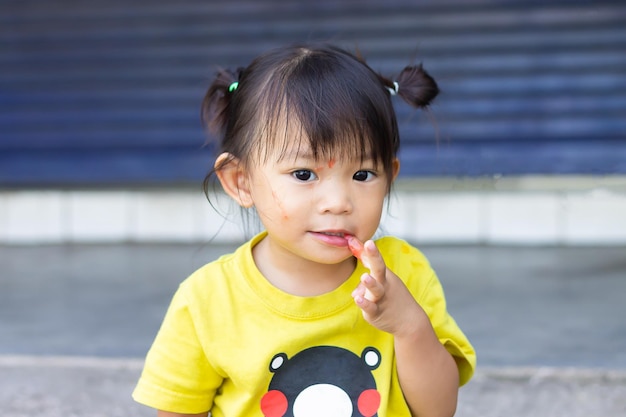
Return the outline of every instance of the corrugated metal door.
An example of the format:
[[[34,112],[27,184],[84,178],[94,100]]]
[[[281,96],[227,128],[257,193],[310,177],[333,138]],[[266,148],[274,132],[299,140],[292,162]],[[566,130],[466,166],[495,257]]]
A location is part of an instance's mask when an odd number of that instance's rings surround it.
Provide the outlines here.
[[[356,1],[318,0],[314,2],[251,1],[106,1],[23,1],[0,2],[0,184],[7,186],[37,185],[158,184],[200,181],[211,164],[210,149],[203,148],[204,136],[199,119],[199,104],[216,66],[240,66],[265,49],[295,41],[328,40],[350,48],[358,46],[373,67],[392,76],[413,58],[422,62],[441,84],[442,92],[430,115],[416,114],[398,100],[403,143],[402,147],[403,175],[586,174],[626,173],[626,5],[620,1],[589,2],[481,1]]]

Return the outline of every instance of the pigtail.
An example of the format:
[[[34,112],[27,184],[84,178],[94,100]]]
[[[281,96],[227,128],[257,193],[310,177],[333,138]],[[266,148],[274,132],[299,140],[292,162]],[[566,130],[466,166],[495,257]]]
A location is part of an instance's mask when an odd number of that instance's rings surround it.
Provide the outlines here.
[[[214,80],[208,89],[202,102],[201,109],[201,116],[203,124],[208,128],[211,133],[218,135],[223,134],[227,126],[232,95],[234,93],[243,68],[239,68],[235,71],[224,69],[218,71]]]
[[[405,101],[412,106],[418,108],[426,108],[438,94],[439,89],[434,79],[424,70],[421,64],[418,66],[407,66],[402,70],[395,81],[391,81],[387,79],[383,78],[383,83],[389,90],[392,95],[398,94]]]

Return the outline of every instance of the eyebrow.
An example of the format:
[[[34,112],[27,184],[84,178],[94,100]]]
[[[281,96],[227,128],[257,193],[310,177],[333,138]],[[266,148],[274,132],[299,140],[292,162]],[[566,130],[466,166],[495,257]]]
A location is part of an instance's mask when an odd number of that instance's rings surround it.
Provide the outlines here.
[[[312,152],[308,150],[304,152],[293,150],[288,152],[287,152],[282,155],[282,159],[289,160],[303,159],[312,160],[317,160]]]
[[[309,150],[303,151],[292,150],[292,151],[287,152],[282,155],[281,159],[287,160],[291,159],[292,160],[302,159],[306,160],[315,161],[319,160],[320,158],[316,158],[313,153]],[[374,159],[372,154],[369,152],[363,155],[363,161],[372,160]]]

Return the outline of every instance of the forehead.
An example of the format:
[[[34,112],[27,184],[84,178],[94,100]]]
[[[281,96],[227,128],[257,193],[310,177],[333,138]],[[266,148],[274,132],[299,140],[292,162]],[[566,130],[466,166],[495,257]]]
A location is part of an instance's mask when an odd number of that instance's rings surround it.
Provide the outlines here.
[[[346,121],[336,120],[331,130],[327,127],[315,125],[310,119],[302,123],[298,114],[284,108],[272,117],[267,117],[257,136],[259,156],[263,162],[301,159],[322,160],[334,159],[351,160],[364,160],[372,157],[372,153],[377,153],[368,132],[354,120]],[[379,159],[377,154],[374,159]]]

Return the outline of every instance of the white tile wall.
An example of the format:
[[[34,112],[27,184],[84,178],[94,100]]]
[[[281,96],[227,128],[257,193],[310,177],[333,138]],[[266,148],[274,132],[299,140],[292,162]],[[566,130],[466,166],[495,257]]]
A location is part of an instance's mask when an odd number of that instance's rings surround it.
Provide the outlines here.
[[[194,208],[194,201],[203,197],[201,193],[162,191],[140,191],[132,194],[130,208],[130,239],[134,241],[182,241],[193,240],[196,235],[196,231],[199,226],[198,212]]]
[[[626,190],[597,188],[592,190],[481,190],[445,191],[403,189],[394,191],[382,220],[382,231],[419,243],[558,244],[577,245],[581,244],[626,245]],[[241,242],[245,237],[239,207],[222,194],[212,199],[217,212],[199,190],[117,190],[97,191],[31,190],[27,191],[0,191],[0,244],[29,244],[75,242],[169,241],[176,242],[193,241],[226,243]],[[248,234],[256,232],[255,225],[250,225]]]
[[[205,242],[211,242],[215,241],[227,243],[236,242],[240,242],[245,239],[244,228],[242,220],[244,213],[240,207],[231,199],[223,194],[212,195],[210,202],[204,198],[195,200],[195,209],[199,220],[196,231],[196,239]]]
[[[8,218],[8,197],[6,193],[0,193],[0,243],[7,241],[8,237],[7,238]]]
[[[5,223],[3,240],[8,243],[36,243],[63,242],[68,239],[68,217],[66,202],[61,193],[53,191],[10,191],[3,194],[5,204],[4,213],[5,218],[3,223]]]
[[[62,195],[67,199],[68,219],[68,240],[75,242],[105,242],[126,241],[130,239],[131,223],[130,209],[133,200],[130,192],[120,191],[92,192],[82,192],[74,191]]]
[[[382,216],[381,221],[380,232],[385,235],[403,236],[406,239],[411,239],[415,237],[415,222],[416,218],[415,213],[415,199],[413,193],[405,191],[395,191],[389,198]]]
[[[568,193],[564,198],[564,204],[563,217],[565,225],[564,229],[564,241],[568,244],[621,244],[626,243],[626,195],[603,190],[595,190],[587,193]]]
[[[507,243],[540,244],[560,243],[563,239],[563,232],[559,218],[561,214],[561,196],[557,193],[493,193],[486,196],[486,219],[485,241],[489,243]]]
[[[418,194],[414,197],[415,202],[416,224],[413,239],[421,243],[431,242],[440,243],[466,243],[470,242],[475,243],[480,242],[484,239],[485,209],[485,196],[481,193],[454,192],[448,193],[432,193]]]

